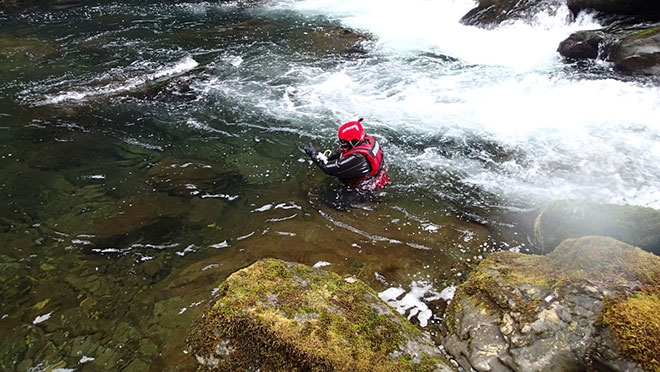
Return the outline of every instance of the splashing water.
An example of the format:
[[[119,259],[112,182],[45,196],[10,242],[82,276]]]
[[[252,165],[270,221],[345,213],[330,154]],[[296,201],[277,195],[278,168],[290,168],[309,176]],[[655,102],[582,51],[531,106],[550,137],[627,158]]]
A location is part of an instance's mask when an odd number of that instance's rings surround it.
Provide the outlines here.
[[[333,71],[300,71],[306,78],[287,89],[295,93],[294,103],[276,110],[278,115],[296,119],[302,116],[310,119],[321,112],[331,112],[337,121],[358,117],[367,117],[367,125],[376,133],[385,130],[408,144],[422,142],[423,152],[412,152],[405,146],[396,149],[394,162],[422,164],[429,169],[453,169],[462,174],[463,181],[512,200],[533,205],[560,198],[583,198],[606,202],[625,203],[660,207],[660,193],[656,185],[660,179],[660,132],[656,118],[660,116],[660,88],[643,83],[582,76],[567,71],[556,50],[560,41],[576,30],[598,28],[597,24],[587,15],[569,23],[569,10],[562,4],[555,13],[542,13],[530,21],[509,22],[491,31],[462,25],[458,21],[474,4],[468,1],[412,1],[405,5],[392,1],[365,1],[359,2],[311,0],[277,3],[275,9],[294,9],[307,17],[326,16],[345,25],[377,36],[376,57],[345,64]],[[440,148],[445,141],[494,143],[511,155],[500,161],[498,154],[485,152],[476,158],[465,158],[463,149],[450,160]],[[428,138],[440,138],[440,144],[424,142]]]

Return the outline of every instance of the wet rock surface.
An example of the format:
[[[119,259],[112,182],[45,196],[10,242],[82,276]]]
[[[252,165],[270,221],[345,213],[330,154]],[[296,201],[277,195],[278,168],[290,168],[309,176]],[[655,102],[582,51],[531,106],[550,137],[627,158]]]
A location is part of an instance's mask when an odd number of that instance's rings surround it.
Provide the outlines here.
[[[660,71],[660,24],[652,27],[638,27],[640,26],[607,28],[599,30],[575,32],[559,44],[558,51],[564,57],[576,59],[597,59],[612,62],[615,69],[628,74],[636,73],[650,75],[657,75]]]
[[[578,239],[568,239],[547,256],[525,255],[509,252],[495,253],[482,263],[459,288],[446,314],[444,347],[466,370],[489,371],[569,371],[594,370],[629,371],[657,370],[659,363],[651,355],[657,354],[657,347],[649,338],[639,337],[635,342],[630,335],[648,334],[654,336],[660,327],[657,318],[650,320],[650,325],[645,322],[660,304],[655,292],[660,281],[660,258],[654,255],[610,238],[591,236]],[[622,320],[616,306],[625,306],[630,314],[645,320],[638,323]],[[639,301],[645,305],[631,306],[630,301]],[[631,349],[644,350],[637,353]]]
[[[587,235],[595,235],[608,236],[629,244],[660,255],[660,213],[656,209],[634,206],[589,203],[585,201],[569,200],[552,202],[542,210],[536,219],[534,227],[534,235],[537,243],[544,252],[550,252],[567,238],[576,238]]]
[[[219,288],[208,309],[195,323],[188,338],[189,351],[204,370],[232,371],[239,370],[376,371],[453,371],[442,361],[443,355],[427,336],[378,298],[376,293],[359,280],[352,278],[342,278],[335,274],[306,266],[267,258],[232,274]]]
[[[561,5],[557,2],[553,1],[523,0],[479,0],[478,6],[470,11],[461,19],[461,23],[484,28],[492,28],[506,21],[510,21],[530,19],[537,13],[545,11],[554,11]]]
[[[613,43],[612,38],[602,31],[580,31],[572,34],[566,39],[559,44],[558,51],[563,57],[578,59],[594,59],[599,58],[607,59],[610,53],[604,53],[604,49],[602,47],[606,42]]]
[[[660,19],[660,9],[658,9],[657,4],[643,0],[568,0],[567,4],[570,10],[575,14],[577,14],[582,11],[589,10],[611,15],[625,15],[636,16],[651,19]]]

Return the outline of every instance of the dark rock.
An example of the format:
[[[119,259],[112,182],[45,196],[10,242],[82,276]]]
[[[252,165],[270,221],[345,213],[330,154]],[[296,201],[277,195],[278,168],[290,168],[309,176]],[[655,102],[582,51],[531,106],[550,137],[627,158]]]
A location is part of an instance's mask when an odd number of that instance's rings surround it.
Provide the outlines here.
[[[619,44],[614,62],[617,69],[626,72],[642,72],[648,74],[660,74],[660,26],[656,26],[633,34],[622,39]]]
[[[530,19],[537,13],[544,11],[555,11],[561,4],[555,1],[529,0],[479,0],[478,6],[470,11],[461,19],[461,23],[468,25],[490,28],[494,27],[505,21],[523,19]]]
[[[602,13],[609,14],[640,16],[649,19],[660,17],[660,8],[656,2],[645,0],[568,0],[567,5],[573,14],[577,14],[582,11],[587,10],[594,10]]]
[[[568,238],[575,238],[587,235],[597,235],[608,236],[660,255],[660,211],[651,208],[606,204],[597,204],[583,201],[569,200],[553,202],[540,212],[535,222],[534,233],[536,242],[544,252],[550,252],[563,241]]]
[[[593,370],[606,371],[642,371],[638,364],[653,371],[660,365],[649,355],[658,355],[658,346],[652,340],[660,330],[660,324],[655,313],[660,306],[659,297],[645,294],[657,290],[660,280],[660,258],[649,253],[610,238],[593,236],[567,240],[546,257],[509,252],[498,252],[483,261],[459,288],[446,314],[443,345],[449,354],[453,355],[465,370],[490,371],[560,372]],[[633,313],[642,322],[626,322],[621,313]]]
[[[562,56],[575,59],[599,59],[612,62],[617,70],[625,73],[656,74],[660,73],[660,26],[646,28],[640,28],[636,26],[620,26],[591,31],[581,31],[574,33],[559,44],[558,51]]]
[[[413,326],[402,316],[379,299],[377,293],[357,279],[346,280],[333,273],[296,264],[267,258],[233,274],[221,285],[209,308],[195,323],[188,338],[189,351],[200,364],[202,370],[226,371],[249,370],[288,371],[453,371],[442,360],[443,356],[427,335]]]
[[[560,43],[558,51],[561,55],[568,58],[583,59],[595,59],[599,57],[600,53],[600,49],[607,37],[606,34],[601,31],[581,31],[572,34],[565,40]]]

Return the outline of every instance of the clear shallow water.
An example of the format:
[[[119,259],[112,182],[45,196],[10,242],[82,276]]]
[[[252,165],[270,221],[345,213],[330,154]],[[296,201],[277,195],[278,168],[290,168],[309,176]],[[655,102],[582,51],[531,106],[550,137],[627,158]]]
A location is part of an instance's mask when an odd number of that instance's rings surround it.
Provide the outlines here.
[[[413,1],[404,7],[394,2],[284,1],[249,8],[222,3],[99,3],[62,9],[3,10],[0,14],[0,173],[0,199],[7,208],[0,210],[0,361],[4,370],[60,368],[76,370],[122,369],[193,370],[182,349],[187,325],[199,313],[217,283],[230,273],[264,256],[308,263],[327,262],[325,269],[362,278],[422,324],[438,323],[446,295],[490,250],[532,250],[523,216],[552,199],[573,197],[660,207],[659,88],[652,80],[620,78],[605,65],[566,66],[553,50],[574,29],[596,27],[588,17],[567,25],[564,13],[536,18],[534,25],[512,24],[488,31],[462,26],[457,21],[473,5],[468,2]],[[367,129],[384,145],[393,182],[373,200],[356,200],[307,162],[299,147],[312,140],[322,147],[334,147],[338,124],[364,116]],[[327,38],[318,37],[334,26],[350,27],[374,35],[361,54],[341,55],[328,52]]]

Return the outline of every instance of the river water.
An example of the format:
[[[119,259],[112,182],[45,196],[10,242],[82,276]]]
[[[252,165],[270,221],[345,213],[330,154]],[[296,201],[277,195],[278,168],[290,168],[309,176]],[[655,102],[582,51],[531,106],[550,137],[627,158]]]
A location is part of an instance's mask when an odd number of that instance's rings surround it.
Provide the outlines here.
[[[588,15],[569,23],[565,5],[556,12],[486,30],[461,25],[457,20],[475,5],[467,0],[358,1],[336,0],[269,1],[248,7],[233,3],[197,2],[163,3],[128,1],[87,3],[61,2],[38,8],[5,6],[0,12],[0,199],[5,208],[0,209],[0,369],[12,371],[195,370],[183,343],[189,323],[200,314],[213,290],[228,274],[266,256],[310,264],[364,280],[420,326],[432,328],[440,322],[445,302],[472,267],[490,252],[503,249],[536,253],[529,233],[529,215],[552,199],[577,198],[660,208],[660,88],[653,78],[619,76],[607,63],[564,63],[555,51],[558,43],[575,30],[599,27]],[[335,148],[338,125],[359,118],[384,147],[392,183],[368,199],[356,197],[310,164],[300,148],[309,141],[321,148]],[[353,53],[337,53],[326,33],[345,27],[369,36]]]

